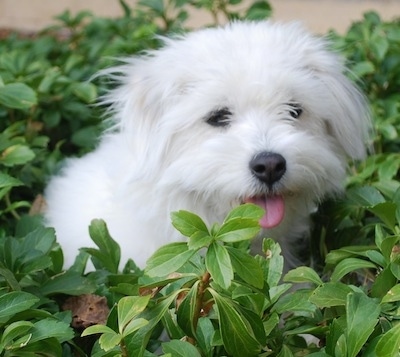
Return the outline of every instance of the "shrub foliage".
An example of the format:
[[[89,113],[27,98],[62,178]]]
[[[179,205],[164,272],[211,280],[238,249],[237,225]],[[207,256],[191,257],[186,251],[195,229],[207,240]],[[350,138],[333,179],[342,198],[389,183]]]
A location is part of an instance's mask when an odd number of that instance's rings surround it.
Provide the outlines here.
[[[331,32],[332,46],[346,53],[353,80],[358,81],[370,100],[374,127],[371,156],[363,163],[352,163],[345,197],[335,202],[326,202],[315,216],[311,250],[318,269],[303,266],[283,274],[283,260],[279,244],[268,238],[264,239],[262,257],[247,254],[249,240],[258,233],[259,208],[245,204],[233,210],[223,221],[208,228],[200,217],[186,211],[172,212],[171,219],[173,226],[187,237],[187,242],[173,243],[160,248],[149,260],[145,271],[138,270],[133,261],[120,262],[119,245],[110,237],[105,221],[93,220],[89,232],[98,249],[83,248],[72,267],[66,271],[62,270],[63,258],[53,230],[42,225],[39,213],[42,202],[40,196],[48,176],[57,171],[60,161],[66,156],[83,154],[92,148],[103,127],[101,118],[105,108],[92,105],[111,84],[93,75],[99,70],[113,64],[115,58],[160,46],[155,35],[188,30],[187,20],[192,9],[207,11],[214,24],[224,18],[264,19],[270,15],[271,9],[267,1],[255,1],[246,9],[240,0],[161,0],[141,1],[134,10],[120,0],[124,15],[116,19],[98,18],[87,12],[72,15],[67,11],[56,18],[58,24],[31,36],[11,32],[0,40],[0,356],[197,356],[201,357],[238,356],[390,357],[399,355],[400,339],[400,190],[399,186],[400,146],[400,27],[397,21],[383,22],[376,13],[367,13],[362,21],[355,23],[344,36]],[[71,296],[94,296],[89,293],[105,297],[110,309],[106,324],[90,315],[62,308]],[[92,259],[95,269],[85,274],[88,259]]]

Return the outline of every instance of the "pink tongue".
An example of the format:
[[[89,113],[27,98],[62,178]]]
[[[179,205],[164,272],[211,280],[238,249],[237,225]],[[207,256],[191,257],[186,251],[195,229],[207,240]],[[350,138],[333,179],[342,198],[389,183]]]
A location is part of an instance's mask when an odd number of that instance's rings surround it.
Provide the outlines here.
[[[246,203],[252,203],[259,206],[265,210],[266,214],[261,218],[259,222],[262,228],[272,228],[280,224],[284,217],[285,209],[283,197],[279,195],[273,196],[263,196],[251,197],[245,200]]]

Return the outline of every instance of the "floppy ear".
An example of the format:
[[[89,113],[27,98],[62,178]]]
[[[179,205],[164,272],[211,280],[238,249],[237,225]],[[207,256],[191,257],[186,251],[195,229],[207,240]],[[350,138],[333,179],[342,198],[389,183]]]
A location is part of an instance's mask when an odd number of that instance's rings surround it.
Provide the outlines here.
[[[102,71],[101,75],[108,77],[116,84],[116,88],[112,90],[101,99],[100,103],[106,105],[110,108],[108,113],[112,127],[104,134],[121,133],[120,138],[136,157],[135,164],[142,165],[144,171],[151,171],[153,166],[162,164],[162,158],[171,136],[163,126],[163,119],[179,95],[179,86],[178,79],[173,78],[169,73],[168,66],[158,54],[160,50],[140,57],[124,59],[123,65]]]
[[[354,159],[361,159],[365,157],[369,143],[372,130],[372,126],[369,108],[366,99],[356,86],[340,71],[318,72],[318,76],[328,90],[330,107],[326,108],[327,122],[330,132],[338,141],[348,156]]]

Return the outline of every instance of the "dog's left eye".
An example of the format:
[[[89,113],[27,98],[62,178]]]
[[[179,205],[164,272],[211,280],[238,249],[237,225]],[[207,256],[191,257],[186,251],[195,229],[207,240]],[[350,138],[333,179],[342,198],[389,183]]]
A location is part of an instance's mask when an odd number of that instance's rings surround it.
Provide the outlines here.
[[[300,104],[296,103],[293,103],[289,104],[289,113],[293,119],[298,119],[301,115],[303,111],[303,109]]]
[[[227,108],[222,108],[213,111],[208,115],[206,121],[209,125],[217,127],[224,127],[229,125],[232,112]]]

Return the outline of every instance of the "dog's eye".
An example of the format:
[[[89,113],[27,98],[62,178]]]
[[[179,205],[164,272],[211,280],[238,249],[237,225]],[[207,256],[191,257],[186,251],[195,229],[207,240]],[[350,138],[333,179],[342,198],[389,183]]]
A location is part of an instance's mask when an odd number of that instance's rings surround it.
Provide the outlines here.
[[[303,110],[300,104],[296,103],[293,103],[289,104],[289,113],[293,119],[298,119],[301,115],[303,111]]]
[[[230,122],[230,118],[232,114],[230,110],[227,108],[223,108],[212,111],[209,115],[208,114],[206,121],[209,125],[217,127],[223,127],[228,126]]]

